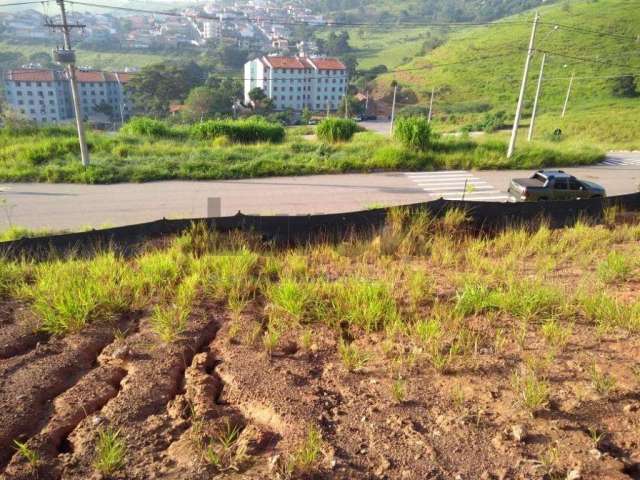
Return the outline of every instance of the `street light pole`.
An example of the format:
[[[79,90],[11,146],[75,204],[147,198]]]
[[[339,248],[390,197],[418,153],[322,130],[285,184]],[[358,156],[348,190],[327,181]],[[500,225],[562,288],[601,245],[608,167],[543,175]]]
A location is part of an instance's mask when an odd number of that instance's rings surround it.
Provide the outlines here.
[[[570,96],[575,75],[575,70],[572,74],[569,84],[565,100],[563,107],[561,118],[564,118],[565,116],[568,105],[568,103]]]
[[[541,66],[538,80],[535,98],[532,113],[529,129],[528,136],[529,143],[533,137],[534,127],[536,116],[538,104],[543,78],[544,69],[546,60],[546,52],[542,58]]]
[[[517,105],[511,137],[507,153],[507,158],[511,158],[514,152],[516,143],[519,124],[521,117],[529,69],[534,50],[535,37],[539,20],[539,15],[537,11],[533,23],[531,35],[525,63],[522,81]]]
[[[395,114],[396,102],[397,93],[398,85],[396,84],[394,88],[393,99],[391,117],[390,134],[392,135],[393,134],[393,130],[395,118]]]
[[[90,162],[89,152],[86,141],[80,103],[79,92],[77,83],[75,61],[73,61],[67,64],[67,69],[70,81],[77,129],[80,146],[81,160],[84,167],[88,166]],[[64,43],[64,49],[67,53],[72,52],[70,36],[71,27],[68,23],[64,0],[56,0],[61,10],[62,23],[61,28],[63,33]]]

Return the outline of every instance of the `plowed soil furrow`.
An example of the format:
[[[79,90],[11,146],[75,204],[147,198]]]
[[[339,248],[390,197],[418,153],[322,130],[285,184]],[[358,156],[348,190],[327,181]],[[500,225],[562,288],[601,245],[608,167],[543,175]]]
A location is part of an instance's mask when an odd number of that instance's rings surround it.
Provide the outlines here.
[[[141,321],[139,331],[127,338],[125,344],[126,354],[123,359],[127,373],[117,396],[109,401],[98,414],[83,420],[68,438],[73,453],[65,455],[62,478],[69,479],[82,479],[90,477],[93,472],[92,462],[95,456],[94,448],[97,429],[112,428],[119,431],[127,446],[125,464],[126,478],[143,479],[161,476],[170,466],[163,462],[163,452],[189,427],[185,421],[175,421],[167,412],[167,405],[178,396],[182,396],[185,385],[185,371],[191,364],[194,355],[214,338],[219,325],[219,315],[214,311],[208,314],[200,310],[190,321],[189,329],[181,335],[181,339],[173,344],[162,344],[152,330],[148,318]]]
[[[120,388],[120,383],[126,374],[126,370],[119,366],[113,365],[102,365],[81,378],[76,384],[53,401],[54,412],[51,419],[42,431],[28,440],[28,446],[39,454],[39,461],[36,475],[40,479],[59,479],[61,472],[58,455],[68,449],[67,437],[84,418],[100,410],[108,401],[116,396]],[[13,457],[5,472],[5,480],[13,480],[33,478],[34,470],[17,452]]]
[[[116,325],[108,324],[92,325],[80,333],[61,338],[55,339],[44,346],[20,357],[2,361],[9,364],[9,368],[2,369],[3,374],[0,386],[0,410],[4,413],[0,426],[0,468],[3,468],[14,453],[13,439],[26,440],[45,426],[54,411],[52,401],[79,381],[86,373],[95,368],[98,354],[114,340],[114,328],[126,326],[130,319],[124,319]]]

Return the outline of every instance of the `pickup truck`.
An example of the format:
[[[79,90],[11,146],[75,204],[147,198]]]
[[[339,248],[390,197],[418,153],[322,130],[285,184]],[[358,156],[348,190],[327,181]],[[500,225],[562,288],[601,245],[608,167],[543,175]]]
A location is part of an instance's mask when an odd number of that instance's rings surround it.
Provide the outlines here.
[[[577,179],[561,170],[538,170],[531,178],[517,179],[513,179],[509,187],[508,191],[511,201],[522,202],[564,200],[573,200],[595,198],[603,198],[606,194],[605,189],[599,185],[592,182]]]

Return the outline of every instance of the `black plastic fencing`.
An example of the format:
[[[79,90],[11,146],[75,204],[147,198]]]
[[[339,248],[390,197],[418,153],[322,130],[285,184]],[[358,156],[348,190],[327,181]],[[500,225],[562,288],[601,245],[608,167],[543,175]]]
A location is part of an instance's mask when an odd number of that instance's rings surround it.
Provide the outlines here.
[[[319,238],[334,238],[351,232],[366,233],[383,226],[390,208],[336,214],[288,216],[249,216],[240,214],[230,217],[197,219],[163,220],[140,224],[84,232],[23,239],[7,242],[0,242],[0,255],[9,258],[44,258],[54,255],[65,255],[71,253],[88,256],[93,252],[108,247],[125,252],[131,252],[144,242],[183,232],[194,222],[206,222],[210,228],[222,232],[236,230],[249,231],[283,244],[306,242]],[[606,207],[615,205],[626,211],[640,210],[640,193],[600,199],[527,203],[506,203],[440,200],[405,206],[411,210],[425,210],[437,217],[454,208],[461,209],[467,212],[473,228],[483,230],[496,230],[512,225],[525,225],[545,219],[553,229],[572,225],[579,218],[599,219]]]

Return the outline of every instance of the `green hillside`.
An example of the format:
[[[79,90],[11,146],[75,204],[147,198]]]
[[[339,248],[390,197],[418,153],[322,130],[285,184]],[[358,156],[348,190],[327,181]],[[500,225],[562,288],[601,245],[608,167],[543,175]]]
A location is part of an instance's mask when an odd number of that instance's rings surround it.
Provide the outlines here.
[[[540,105],[540,136],[560,126],[568,136],[583,135],[595,143],[625,146],[640,143],[640,98],[617,98],[612,94],[612,78],[624,74],[640,74],[640,10],[627,0],[589,0],[545,6],[539,9],[541,21],[537,36],[537,48],[548,52]],[[452,34],[446,44],[378,79],[376,90],[378,98],[388,95],[392,79],[416,93],[419,103],[426,104],[432,87],[436,90],[436,112],[438,116],[460,124],[482,117],[484,110],[505,111],[510,120],[515,107],[534,12],[530,11],[504,19],[496,25],[472,28]],[[533,100],[542,54],[537,51],[532,63],[526,97],[525,124]],[[576,75],[567,115],[563,121],[559,118],[571,74]]]

